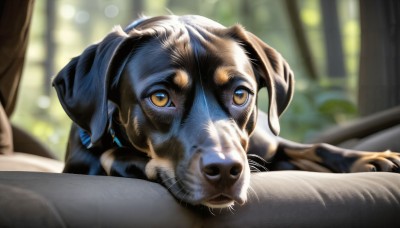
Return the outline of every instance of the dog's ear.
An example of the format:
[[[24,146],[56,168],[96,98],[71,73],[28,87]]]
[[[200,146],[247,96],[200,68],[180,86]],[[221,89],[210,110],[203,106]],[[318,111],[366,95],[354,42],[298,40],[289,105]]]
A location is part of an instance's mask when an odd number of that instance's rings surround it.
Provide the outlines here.
[[[116,28],[115,30],[103,39],[100,43],[90,46],[79,56],[72,59],[56,76],[53,81],[54,86],[61,104],[66,112],[73,121],[90,134],[92,144],[96,143],[104,133],[107,127],[108,121],[108,95],[111,84],[120,75],[137,40],[120,29]]]
[[[278,52],[269,46],[252,33],[244,30],[240,25],[229,28],[229,35],[238,41],[248,53],[253,65],[261,87],[267,86],[269,97],[269,108],[268,112],[269,120],[269,125],[272,131],[276,135],[280,133],[279,116],[284,112],[291,100],[294,90],[294,76],[288,64]]]

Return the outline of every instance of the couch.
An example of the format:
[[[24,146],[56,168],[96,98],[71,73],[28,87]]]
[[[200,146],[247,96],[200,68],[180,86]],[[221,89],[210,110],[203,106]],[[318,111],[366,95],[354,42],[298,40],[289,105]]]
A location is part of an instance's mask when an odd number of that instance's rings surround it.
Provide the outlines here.
[[[23,130],[13,126],[14,149],[23,151],[0,155],[0,217],[0,227],[400,227],[400,175],[392,173],[377,173],[330,174],[295,171],[288,171],[253,173],[251,177],[251,185],[248,202],[242,206],[236,206],[231,210],[213,210],[187,205],[174,199],[167,189],[156,183],[142,180],[117,177],[93,176],[60,173],[64,163],[56,160],[45,147]],[[380,150],[389,145],[396,147],[398,133],[395,123],[387,130],[371,131],[371,135],[358,140],[364,145],[373,142],[376,148]],[[367,125],[361,118],[361,125],[351,124],[351,129]],[[397,123],[397,113],[391,113]],[[352,138],[362,138],[353,133]],[[335,135],[342,135],[335,129]],[[390,145],[387,139],[392,139]],[[345,126],[346,133],[349,126]],[[364,128],[361,132],[368,130]]]
[[[236,206],[231,210],[211,210],[189,206],[175,200],[165,188],[156,183],[142,180],[115,177],[29,172],[4,172],[0,173],[0,206],[3,210],[0,214],[0,227],[7,227],[400,227],[400,175],[387,173],[328,174],[294,171],[256,173],[252,175],[248,202],[243,206]]]

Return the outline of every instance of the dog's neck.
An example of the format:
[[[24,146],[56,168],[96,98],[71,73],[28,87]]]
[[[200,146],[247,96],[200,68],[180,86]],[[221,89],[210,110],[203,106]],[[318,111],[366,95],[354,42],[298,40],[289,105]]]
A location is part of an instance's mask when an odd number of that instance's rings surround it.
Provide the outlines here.
[[[102,147],[106,146],[123,148],[134,149],[131,145],[127,139],[127,136],[125,135],[123,130],[121,130],[121,126],[114,120],[113,115],[109,118],[109,123],[108,127],[107,132],[100,142],[93,144],[91,141],[90,135],[88,132],[81,128],[79,128],[79,136],[82,144],[88,149],[95,147],[102,146]],[[101,145],[96,145],[99,144]]]

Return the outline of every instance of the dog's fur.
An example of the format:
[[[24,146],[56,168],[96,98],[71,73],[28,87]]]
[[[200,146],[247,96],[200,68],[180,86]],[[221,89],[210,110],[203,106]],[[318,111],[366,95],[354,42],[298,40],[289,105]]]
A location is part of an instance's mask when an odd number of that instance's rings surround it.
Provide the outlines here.
[[[242,204],[246,201],[250,171],[293,169],[326,172],[389,171],[399,172],[400,160],[399,154],[390,152],[382,153],[351,151],[324,144],[312,145],[297,144],[278,137],[280,129],[278,119],[290,102],[294,87],[293,74],[287,63],[278,52],[238,25],[228,28],[206,18],[198,16],[163,16],[139,19],[123,30],[118,26],[99,43],[89,47],[79,56],[73,59],[55,78],[53,83],[63,107],[74,123],[72,128],[67,151],[65,172],[98,175],[109,175],[147,179],[157,181],[167,187],[172,194],[181,201],[195,205],[201,204],[210,207],[230,207],[234,202]],[[269,106],[267,114],[258,110],[256,104],[257,93],[263,87],[267,87]]]

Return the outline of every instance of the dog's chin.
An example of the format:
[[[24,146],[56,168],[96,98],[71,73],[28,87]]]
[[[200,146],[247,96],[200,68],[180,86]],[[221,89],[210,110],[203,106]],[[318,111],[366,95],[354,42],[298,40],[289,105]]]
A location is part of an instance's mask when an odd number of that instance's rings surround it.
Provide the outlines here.
[[[236,187],[236,189],[232,189],[227,192],[217,192],[213,191],[212,193],[205,190],[203,187],[191,185],[185,185],[185,182],[177,179],[176,177],[170,177],[167,173],[159,172],[158,175],[159,182],[163,184],[177,200],[181,203],[186,203],[195,206],[202,205],[211,208],[227,208],[231,207],[236,204],[243,205],[247,199],[247,195],[248,183],[246,182],[242,185]]]

